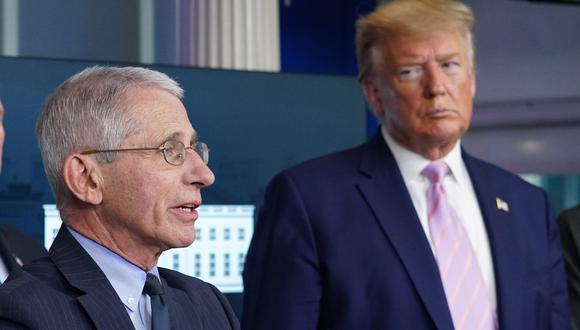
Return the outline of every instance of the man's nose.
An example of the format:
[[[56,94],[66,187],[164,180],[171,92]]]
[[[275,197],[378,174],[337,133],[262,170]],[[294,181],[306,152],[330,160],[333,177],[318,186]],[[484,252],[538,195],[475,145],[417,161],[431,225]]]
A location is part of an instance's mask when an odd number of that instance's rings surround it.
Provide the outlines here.
[[[425,80],[425,93],[428,98],[432,98],[445,95],[446,92],[444,82],[444,74],[439,66],[434,64],[427,65],[426,71],[424,76]]]
[[[203,185],[201,186],[206,187],[212,185],[215,181],[215,175],[211,169],[205,164],[203,162],[201,166],[200,164],[199,177],[200,177],[199,182]]]
[[[192,184],[195,184],[201,187],[206,187],[212,185],[215,181],[215,175],[208,166],[196,152],[190,149],[187,149],[186,152],[191,152],[190,156],[186,154],[184,166],[188,166],[189,176],[190,177],[188,181]]]

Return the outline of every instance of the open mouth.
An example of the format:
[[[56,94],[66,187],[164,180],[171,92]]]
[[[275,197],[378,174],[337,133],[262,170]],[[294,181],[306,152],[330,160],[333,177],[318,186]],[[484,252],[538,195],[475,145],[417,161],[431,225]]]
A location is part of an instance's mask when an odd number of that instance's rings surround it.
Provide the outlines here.
[[[192,211],[196,208],[193,206],[182,206],[178,207],[178,209],[186,212],[194,212]]]

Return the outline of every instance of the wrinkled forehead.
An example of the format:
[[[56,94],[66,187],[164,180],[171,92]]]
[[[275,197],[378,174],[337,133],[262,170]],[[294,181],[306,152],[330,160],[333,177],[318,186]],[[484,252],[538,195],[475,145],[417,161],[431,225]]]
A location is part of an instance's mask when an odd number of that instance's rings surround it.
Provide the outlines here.
[[[182,101],[176,96],[164,90],[156,88],[146,88],[138,90],[130,91],[125,97],[124,104],[129,115],[135,123],[137,127],[137,133],[143,138],[161,143],[169,139],[173,139],[183,142],[188,142],[192,139],[196,138],[197,134],[193,128],[184,105]]]
[[[394,60],[395,57],[412,57],[421,53],[425,47],[429,48],[433,47],[432,51],[439,52],[443,55],[455,52],[463,56],[473,67],[472,49],[468,35],[457,30],[433,30],[435,31],[412,32],[402,33],[386,37],[378,41],[372,46],[370,54],[372,63],[372,69],[378,69]]]

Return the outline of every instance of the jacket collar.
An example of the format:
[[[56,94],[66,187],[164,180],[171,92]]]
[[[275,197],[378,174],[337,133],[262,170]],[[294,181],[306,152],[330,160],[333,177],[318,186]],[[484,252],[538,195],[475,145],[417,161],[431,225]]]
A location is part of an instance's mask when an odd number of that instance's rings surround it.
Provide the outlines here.
[[[82,292],[77,299],[81,305],[85,310],[97,328],[107,328],[132,329],[133,325],[123,304],[120,300],[117,294],[104,274],[88,254],[72,236],[63,223],[49,251],[49,257],[61,272],[70,285]],[[103,305],[107,305],[106,309]]]

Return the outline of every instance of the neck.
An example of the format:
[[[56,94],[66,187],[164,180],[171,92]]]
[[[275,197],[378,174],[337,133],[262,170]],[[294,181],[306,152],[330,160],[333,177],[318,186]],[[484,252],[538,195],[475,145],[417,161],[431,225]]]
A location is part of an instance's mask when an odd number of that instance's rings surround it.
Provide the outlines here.
[[[162,251],[140,244],[133,238],[131,233],[127,228],[121,227],[110,228],[107,223],[102,222],[92,211],[93,216],[75,217],[64,222],[70,227],[79,233],[108,249],[145,271],[147,271],[156,265],[159,257]]]
[[[451,140],[437,140],[415,139],[406,139],[399,135],[392,132],[387,133],[398,143],[405,148],[413,152],[418,154],[427,159],[433,161],[438,160],[444,157],[451,152],[451,151],[455,146],[458,140],[457,139]]]
[[[422,156],[427,159],[434,161],[441,159],[447,155],[453,148],[455,144],[450,144],[452,145],[448,145],[440,146],[442,145],[432,146],[417,145],[413,146],[406,146],[406,147]]]

